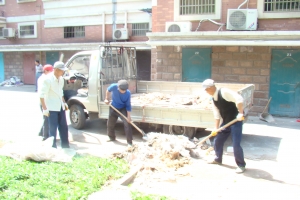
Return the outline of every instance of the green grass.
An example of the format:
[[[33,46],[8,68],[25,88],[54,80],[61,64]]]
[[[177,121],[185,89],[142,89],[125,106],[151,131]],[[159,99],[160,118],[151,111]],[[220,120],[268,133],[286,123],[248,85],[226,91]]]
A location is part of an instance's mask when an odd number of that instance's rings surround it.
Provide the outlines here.
[[[43,162],[26,161],[20,162],[7,157],[0,156],[0,199],[18,199],[22,200],[49,199],[62,200],[66,199],[70,200],[77,199],[87,199],[88,195],[96,191],[99,191],[101,188],[108,180],[117,179],[121,177],[129,171],[129,165],[123,160],[113,160],[105,159],[89,156],[82,156],[76,155],[71,163],[65,163]]]
[[[134,200],[171,200],[173,199],[165,196],[150,194],[146,194],[141,192],[135,191],[131,191],[131,198]]]

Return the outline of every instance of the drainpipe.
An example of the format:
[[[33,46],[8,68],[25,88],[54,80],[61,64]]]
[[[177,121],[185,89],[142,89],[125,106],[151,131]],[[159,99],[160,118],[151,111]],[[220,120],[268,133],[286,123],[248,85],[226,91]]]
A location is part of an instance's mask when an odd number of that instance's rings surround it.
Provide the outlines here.
[[[112,18],[113,19],[112,26],[113,30],[112,31],[113,33],[116,28],[116,14],[117,0],[112,0],[113,8],[112,6],[113,11],[113,15]]]
[[[127,28],[127,24],[128,12],[126,10],[124,14],[125,16],[124,28]]]
[[[102,20],[103,18],[102,27],[102,42],[105,42],[105,13],[102,13]]]

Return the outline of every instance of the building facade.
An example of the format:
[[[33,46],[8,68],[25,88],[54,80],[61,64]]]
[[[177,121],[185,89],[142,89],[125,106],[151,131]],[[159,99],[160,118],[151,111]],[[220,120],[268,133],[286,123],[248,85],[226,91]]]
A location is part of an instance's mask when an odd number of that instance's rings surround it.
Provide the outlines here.
[[[78,51],[96,49],[101,44],[107,43],[133,46],[137,47],[137,62],[138,74],[141,80],[166,81],[201,82],[207,78],[211,78],[218,82],[231,83],[255,83],[255,89],[252,115],[258,115],[263,111],[270,97],[272,97],[268,112],[273,115],[293,117],[300,117],[300,41],[300,4],[298,0],[281,1],[277,0],[210,0],[206,1],[192,0],[93,0],[86,1],[73,0],[0,0],[0,81],[18,75],[25,84],[34,84],[34,59],[40,59],[42,64],[53,63],[63,54],[65,61]]]
[[[300,2],[296,0],[292,1],[265,0],[242,0],[186,1],[174,0],[170,1],[155,0],[152,7],[152,32],[147,34],[149,39],[146,43],[152,46],[151,80],[202,82],[205,78],[211,78],[218,82],[233,83],[251,83],[255,84],[254,100],[251,115],[258,115],[263,111],[270,97],[272,97],[268,112],[274,115],[293,117],[300,117],[300,30]]]

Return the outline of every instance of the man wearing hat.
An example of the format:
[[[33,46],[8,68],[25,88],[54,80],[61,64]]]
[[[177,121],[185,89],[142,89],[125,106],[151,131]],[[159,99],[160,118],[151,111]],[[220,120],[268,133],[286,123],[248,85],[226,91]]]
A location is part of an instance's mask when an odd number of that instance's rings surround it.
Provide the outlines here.
[[[61,148],[69,148],[68,132],[68,128],[66,118],[65,110],[67,110],[68,106],[65,101],[63,96],[63,92],[64,80],[62,76],[67,68],[65,67],[63,62],[58,61],[54,63],[54,71],[48,75],[46,77],[43,82],[42,87],[39,93],[40,99],[42,106],[43,110],[43,114],[48,117],[49,129],[49,137],[53,136],[54,138],[52,147],[57,148],[56,141],[56,132],[58,128],[61,142]]]
[[[128,146],[132,146],[132,128],[130,124],[131,118],[130,111],[131,113],[131,94],[129,90],[128,89],[128,82],[125,80],[119,80],[118,83],[114,83],[110,85],[107,89],[106,93],[105,102],[107,104],[109,104],[109,95],[111,92],[111,96],[112,100],[111,105],[121,112],[123,115],[127,117],[128,121],[118,114],[115,110],[110,107],[109,110],[109,117],[107,123],[107,132],[109,139],[108,141],[115,141],[116,139],[114,128],[117,121],[118,117],[122,120],[124,124],[124,128],[127,139],[127,142]]]
[[[53,71],[53,66],[49,64],[48,64],[43,67],[43,73],[38,79],[38,87],[39,91],[37,92],[40,92],[40,88],[42,87],[45,77],[46,79],[46,75],[47,75]],[[49,132],[48,117],[44,115],[43,116],[43,124],[38,135],[43,137],[43,140],[46,140],[49,136]],[[41,104],[40,103],[40,107],[43,113],[43,109]]]
[[[243,113],[243,97],[236,92],[226,88],[216,88],[214,81],[211,79],[206,79],[202,84],[202,86],[209,95],[212,96],[213,104],[213,110],[215,121],[215,129],[219,129],[221,120],[222,119],[221,127],[226,124],[235,119],[239,120],[235,123],[219,132],[212,131],[211,135],[216,136],[214,140],[215,159],[209,162],[209,164],[222,164],[223,147],[225,142],[231,133],[232,138],[234,154],[235,160],[238,167],[236,170],[236,173],[244,173],[246,164],[244,158],[243,150],[240,144],[242,137],[242,129],[244,116]]]

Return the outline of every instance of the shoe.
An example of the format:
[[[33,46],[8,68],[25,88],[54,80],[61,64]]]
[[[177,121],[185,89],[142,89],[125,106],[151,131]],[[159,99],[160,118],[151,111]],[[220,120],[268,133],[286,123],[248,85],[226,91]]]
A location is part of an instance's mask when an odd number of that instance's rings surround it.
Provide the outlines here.
[[[209,164],[215,164],[222,165],[222,163],[216,161],[216,160],[212,160],[207,162]]]
[[[127,144],[128,149],[129,148],[133,146],[132,144]]]
[[[108,138],[107,142],[111,142],[116,141],[116,138],[114,137],[109,137],[109,140]]]
[[[244,172],[246,170],[245,167],[240,167],[240,166],[236,168],[235,172],[239,174]]]

